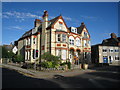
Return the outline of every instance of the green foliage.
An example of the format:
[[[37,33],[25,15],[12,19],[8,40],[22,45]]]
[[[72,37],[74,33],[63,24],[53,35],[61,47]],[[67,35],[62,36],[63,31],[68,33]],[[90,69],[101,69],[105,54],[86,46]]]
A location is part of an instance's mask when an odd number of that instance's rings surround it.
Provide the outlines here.
[[[71,62],[67,62],[68,68],[69,69],[71,69]]]
[[[60,66],[61,65],[59,65],[61,61],[60,57],[52,55],[48,52],[47,52],[42,55],[42,59],[46,60],[40,64],[42,65],[40,66],[47,68],[56,68]]]
[[[2,58],[11,58],[15,56],[15,55],[12,51],[7,49],[3,46],[2,47]]]
[[[20,62],[24,62],[24,59],[22,55],[16,55],[14,61],[20,63]]]
[[[66,62],[68,61],[62,63],[59,65],[63,66],[67,65],[69,70],[70,68],[71,70],[71,62]]]

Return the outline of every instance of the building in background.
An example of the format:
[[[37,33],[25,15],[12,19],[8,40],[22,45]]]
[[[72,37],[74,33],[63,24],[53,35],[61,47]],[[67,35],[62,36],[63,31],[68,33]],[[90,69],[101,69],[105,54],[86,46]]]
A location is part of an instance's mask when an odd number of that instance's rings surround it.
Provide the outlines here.
[[[120,37],[118,37],[113,33],[111,33],[111,38],[110,38],[103,40],[101,44],[93,45],[91,48],[92,53],[91,54],[92,59],[92,63],[104,63],[116,65],[120,65]]]
[[[61,15],[50,20],[48,20],[48,12],[46,11],[44,11],[43,20],[35,19],[34,26],[35,27],[23,34],[21,38],[19,38],[18,43],[18,54],[20,54],[25,57],[25,62],[30,63],[34,63],[35,61],[39,61],[41,57],[41,55],[45,53],[45,52],[49,52],[53,55],[57,56],[61,56],[63,62],[67,61],[66,60],[71,62],[73,64],[77,64],[81,61],[79,60],[88,60],[89,63],[91,59],[91,48],[90,39],[90,35],[83,21],[79,27],[70,27],[68,28],[62,16]]]

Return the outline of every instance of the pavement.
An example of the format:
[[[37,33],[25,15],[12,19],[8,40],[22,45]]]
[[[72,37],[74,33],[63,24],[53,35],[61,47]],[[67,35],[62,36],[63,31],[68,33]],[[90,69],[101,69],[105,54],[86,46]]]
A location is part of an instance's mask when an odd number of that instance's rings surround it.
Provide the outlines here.
[[[95,72],[95,70],[89,70],[91,69],[83,70],[84,69],[80,70],[79,69],[75,70],[61,71],[38,71],[29,69],[25,69],[18,67],[6,64],[0,64],[1,67],[2,65],[2,67],[17,71],[18,72],[27,76],[38,78],[42,78],[45,79],[43,78],[47,79],[56,78],[57,76],[57,75],[66,77],[70,77],[75,76],[81,74],[83,74],[87,72]]]

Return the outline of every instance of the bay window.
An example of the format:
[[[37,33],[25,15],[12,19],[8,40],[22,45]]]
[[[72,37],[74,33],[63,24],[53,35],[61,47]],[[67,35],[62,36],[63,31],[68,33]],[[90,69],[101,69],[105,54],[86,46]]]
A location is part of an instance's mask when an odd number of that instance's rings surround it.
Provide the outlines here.
[[[65,42],[66,42],[66,35],[64,34],[62,34],[62,41]]]
[[[57,41],[60,42],[61,40],[61,34],[57,34]]]
[[[76,38],[76,46],[80,46],[80,39],[78,38]]]

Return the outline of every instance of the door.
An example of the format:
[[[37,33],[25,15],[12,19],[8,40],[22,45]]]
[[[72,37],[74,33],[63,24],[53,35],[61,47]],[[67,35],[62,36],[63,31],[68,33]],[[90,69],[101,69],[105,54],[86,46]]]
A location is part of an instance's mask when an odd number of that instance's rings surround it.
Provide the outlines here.
[[[103,58],[103,63],[108,63],[108,57],[106,56],[104,57]]]

